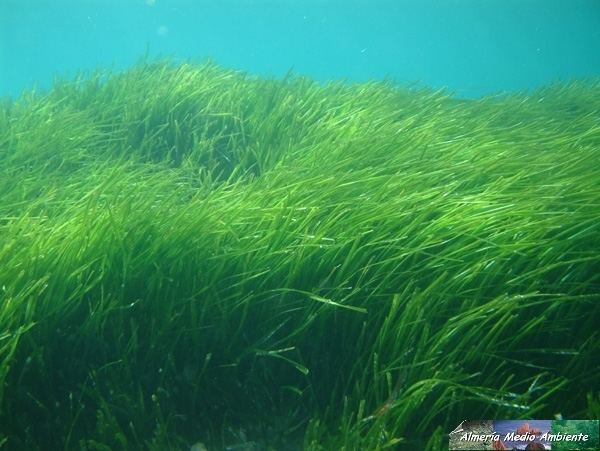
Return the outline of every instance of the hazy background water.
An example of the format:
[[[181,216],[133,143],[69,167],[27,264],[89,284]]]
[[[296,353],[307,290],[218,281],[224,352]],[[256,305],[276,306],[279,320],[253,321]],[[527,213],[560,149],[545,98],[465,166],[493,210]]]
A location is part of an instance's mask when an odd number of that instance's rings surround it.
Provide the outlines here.
[[[210,57],[221,65],[267,75],[282,75],[290,69],[323,80],[338,78],[357,80],[389,78],[405,83],[416,82],[435,87],[445,87],[462,96],[476,96],[491,92],[532,88],[555,80],[588,77],[600,74],[600,0],[234,0],[0,0],[0,96],[15,95],[35,82],[48,87],[55,74],[71,74],[79,70],[108,65],[118,68],[127,67],[145,53],[199,60]]]

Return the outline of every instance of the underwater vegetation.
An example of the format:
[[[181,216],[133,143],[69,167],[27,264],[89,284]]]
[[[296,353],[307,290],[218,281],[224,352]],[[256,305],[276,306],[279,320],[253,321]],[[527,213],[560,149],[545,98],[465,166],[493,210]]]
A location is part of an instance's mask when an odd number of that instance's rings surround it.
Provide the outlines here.
[[[262,79],[207,64],[141,63],[122,73],[99,72],[56,83],[49,92],[29,92],[0,104],[0,450],[223,450],[315,450],[444,449],[448,432],[464,419],[600,418],[600,82],[593,80],[550,86],[535,92],[466,100],[425,89],[407,89],[390,83],[322,84],[292,74],[281,80]]]

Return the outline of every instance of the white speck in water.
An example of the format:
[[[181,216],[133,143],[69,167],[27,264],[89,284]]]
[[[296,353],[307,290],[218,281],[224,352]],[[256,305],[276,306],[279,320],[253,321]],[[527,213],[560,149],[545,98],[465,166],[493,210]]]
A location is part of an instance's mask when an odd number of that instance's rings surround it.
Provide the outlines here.
[[[162,25],[157,28],[157,34],[160,36],[167,36],[169,32],[169,28],[167,26],[163,25]]]

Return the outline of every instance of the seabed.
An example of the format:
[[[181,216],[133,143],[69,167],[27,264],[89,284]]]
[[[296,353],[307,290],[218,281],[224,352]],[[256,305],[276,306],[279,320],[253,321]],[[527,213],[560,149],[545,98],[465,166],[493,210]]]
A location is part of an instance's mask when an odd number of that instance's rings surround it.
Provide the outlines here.
[[[266,80],[205,63],[142,62],[123,73],[98,72],[58,82],[47,92],[30,92],[0,105],[0,449],[13,450],[212,450],[441,450],[447,446],[447,433],[466,418],[598,418],[600,414],[600,359],[600,81],[591,80],[555,85],[532,92],[467,100],[429,89],[409,89],[390,83],[320,83],[298,76]]]

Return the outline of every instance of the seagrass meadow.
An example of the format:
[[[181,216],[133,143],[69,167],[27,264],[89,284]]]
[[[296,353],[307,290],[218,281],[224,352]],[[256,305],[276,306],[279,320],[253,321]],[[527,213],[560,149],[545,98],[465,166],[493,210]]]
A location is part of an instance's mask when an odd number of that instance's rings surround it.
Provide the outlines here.
[[[292,74],[282,79],[264,79],[206,64],[143,61],[124,72],[96,72],[56,82],[49,91],[25,93],[0,105],[0,449],[13,450],[418,450],[441,450],[447,446],[447,433],[465,418],[600,418],[600,81],[592,80],[549,86],[534,92],[464,100],[423,88],[405,88],[389,82],[323,84]]]

